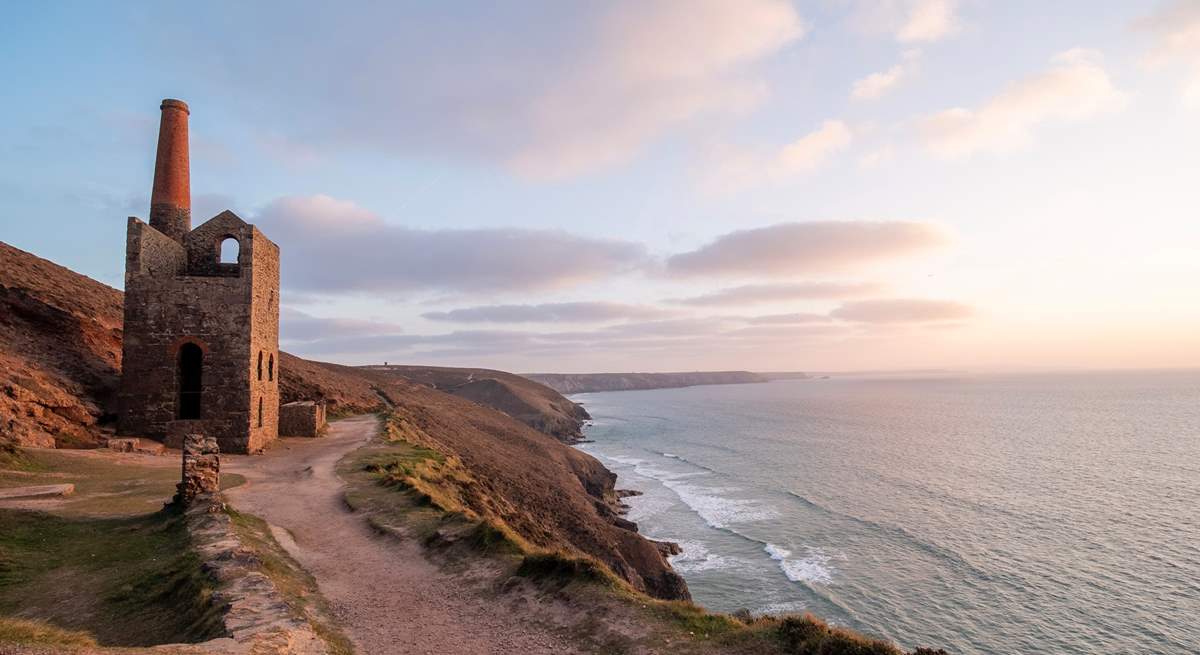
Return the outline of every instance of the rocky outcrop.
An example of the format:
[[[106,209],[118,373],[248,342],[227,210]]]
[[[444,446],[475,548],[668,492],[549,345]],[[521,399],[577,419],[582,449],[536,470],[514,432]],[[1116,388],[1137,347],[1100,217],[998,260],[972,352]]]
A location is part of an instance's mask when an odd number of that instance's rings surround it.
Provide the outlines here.
[[[686,387],[705,385],[760,383],[770,381],[766,376],[746,371],[718,371],[714,372],[643,373],[551,374],[526,374],[524,377],[544,385],[562,394]]]

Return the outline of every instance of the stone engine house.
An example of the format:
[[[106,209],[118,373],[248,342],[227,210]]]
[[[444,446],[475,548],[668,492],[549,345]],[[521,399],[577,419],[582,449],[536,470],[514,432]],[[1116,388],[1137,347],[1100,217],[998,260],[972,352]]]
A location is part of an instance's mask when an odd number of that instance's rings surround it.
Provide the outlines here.
[[[216,438],[222,453],[256,453],[278,436],[279,386],[279,248],[258,229],[227,210],[195,228],[191,227],[188,127],[189,109],[182,100],[163,100],[150,212],[148,224],[132,216],[128,219],[125,281],[123,371],[119,395],[119,433],[155,438],[178,447],[186,434],[199,433]]]

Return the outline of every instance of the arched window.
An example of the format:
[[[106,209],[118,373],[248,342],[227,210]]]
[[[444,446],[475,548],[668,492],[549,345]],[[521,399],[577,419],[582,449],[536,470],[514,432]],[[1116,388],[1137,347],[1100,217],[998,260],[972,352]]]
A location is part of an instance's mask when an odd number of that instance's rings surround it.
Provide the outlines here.
[[[235,264],[238,263],[240,248],[240,244],[238,240],[232,236],[228,236],[223,239],[220,244],[219,262],[223,264],[231,263]]]
[[[258,404],[258,412],[257,427],[263,427],[263,398],[260,396]]]
[[[260,382],[263,378],[263,351],[258,352],[257,365],[257,378]]]
[[[274,358],[272,353],[269,357],[268,368],[268,380],[273,382],[273,376]]]
[[[203,352],[197,344],[191,343],[185,343],[179,348],[177,373],[179,394],[177,405],[177,418],[182,419],[199,419],[201,414],[202,378]]]

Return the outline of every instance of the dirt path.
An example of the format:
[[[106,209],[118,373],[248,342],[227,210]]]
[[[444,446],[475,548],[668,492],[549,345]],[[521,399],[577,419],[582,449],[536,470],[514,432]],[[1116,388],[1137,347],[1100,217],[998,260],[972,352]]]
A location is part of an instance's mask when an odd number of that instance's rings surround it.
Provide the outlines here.
[[[333,422],[326,437],[318,439],[288,439],[264,456],[223,458],[223,469],[246,476],[247,483],[226,493],[236,508],[260,516],[274,527],[287,530],[280,542],[315,578],[341,624],[361,655],[420,654],[485,654],[518,653],[525,655],[573,653],[576,649],[553,634],[526,626],[502,604],[490,602],[454,576],[442,572],[423,557],[419,544],[376,534],[362,517],[350,512],[342,501],[342,483],[335,473],[336,462],[346,453],[366,443],[378,430],[378,419],[368,416]]]

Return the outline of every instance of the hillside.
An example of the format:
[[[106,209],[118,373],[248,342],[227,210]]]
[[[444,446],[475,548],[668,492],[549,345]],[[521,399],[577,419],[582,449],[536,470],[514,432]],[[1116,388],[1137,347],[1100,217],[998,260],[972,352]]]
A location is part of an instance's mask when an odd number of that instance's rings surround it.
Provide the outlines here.
[[[716,371],[711,372],[639,373],[550,374],[526,374],[525,377],[548,387],[562,394],[686,387],[704,385],[757,383],[770,381],[766,376],[746,371]]]
[[[533,428],[569,443],[581,438],[580,426],[590,417],[581,406],[568,400],[552,389],[522,376],[500,371],[484,369],[410,366],[364,366],[367,371],[390,377],[398,376],[501,411]]]
[[[552,408],[557,412],[571,412],[575,404],[516,376],[495,371],[409,368],[404,373],[312,362],[281,353],[280,378],[282,399],[324,398],[333,413],[357,413],[388,409],[412,426],[426,444],[461,461],[472,481],[471,503],[479,512],[497,516],[531,543],[546,549],[586,554],[601,561],[636,588],[662,598],[687,598],[687,588],[654,544],[637,534],[633,525],[616,514],[615,476],[594,459],[517,419],[536,422],[535,408]],[[4,438],[31,446],[94,446],[101,442],[114,417],[111,405],[119,378],[122,300],[118,291],[20,250],[0,243],[0,287],[3,304],[0,314],[0,383],[4,384],[0,404]],[[513,411],[496,411],[479,403],[496,401]],[[435,389],[433,385],[454,387],[458,396]]]
[[[123,315],[122,292],[0,241],[0,439],[46,447],[78,447],[98,444],[115,427],[116,391],[119,382]],[[280,378],[282,400],[325,399],[334,414],[372,411],[383,406],[375,387],[401,377],[413,380],[499,410],[567,443],[579,439],[579,428],[588,415],[580,407],[551,390],[519,376],[498,371],[428,367],[395,367],[384,371],[320,364],[281,353]]]
[[[55,264],[0,242],[0,438],[41,446],[93,444],[100,434],[99,424],[113,419],[115,414],[115,392],[119,378],[121,353],[122,293]]]

